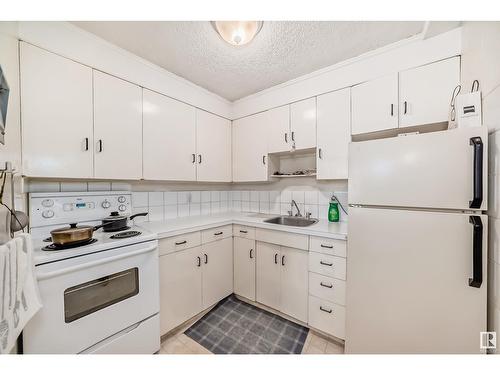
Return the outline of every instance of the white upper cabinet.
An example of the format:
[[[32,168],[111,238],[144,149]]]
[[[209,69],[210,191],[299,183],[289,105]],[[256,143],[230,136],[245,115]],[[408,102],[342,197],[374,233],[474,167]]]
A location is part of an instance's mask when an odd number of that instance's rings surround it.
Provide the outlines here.
[[[196,117],[195,108],[175,100],[148,90],[143,89],[143,148],[144,178],[151,180],[165,180],[196,181]]]
[[[209,182],[231,182],[231,121],[201,110],[196,110],[196,125],[197,171],[197,180]]]
[[[347,179],[348,175],[348,145],[350,141],[350,89],[349,88],[322,95],[317,97],[317,179]]]
[[[444,122],[448,121],[449,105],[454,88],[460,83],[460,57],[455,57],[405,71],[399,73],[399,84],[400,106],[399,116],[400,118],[399,126],[404,127]]]
[[[353,135],[397,128],[398,124],[398,75],[397,73],[363,83],[353,87],[351,91],[352,97],[352,133]]]
[[[290,105],[286,105],[269,110],[265,114],[266,127],[268,136],[267,138],[268,144],[268,153],[285,152],[291,150],[292,142],[290,136]]]
[[[269,162],[267,154],[267,130],[265,127],[265,112],[257,114],[233,121],[233,131],[232,135],[233,143],[232,147],[233,163],[233,181],[237,182],[254,181],[268,181],[268,164]]]
[[[119,179],[140,179],[142,175],[142,89],[138,86],[104,73],[94,70],[94,139],[95,143],[94,154],[94,176],[98,178]]]
[[[20,42],[21,105],[22,115],[22,143],[23,175],[37,177],[88,178],[93,177],[93,151],[92,86],[92,69],[28,44]]]
[[[291,141],[295,143],[295,149],[304,149],[316,147],[316,98],[315,97],[290,104],[290,135]]]

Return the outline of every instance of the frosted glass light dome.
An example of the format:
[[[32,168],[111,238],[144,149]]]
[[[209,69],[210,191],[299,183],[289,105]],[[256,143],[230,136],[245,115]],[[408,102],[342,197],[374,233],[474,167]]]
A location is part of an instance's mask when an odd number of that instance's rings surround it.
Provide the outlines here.
[[[252,41],[257,34],[261,30],[263,22],[261,21],[211,21],[214,28],[222,38],[224,40],[228,43],[232,45],[239,46],[244,45]]]

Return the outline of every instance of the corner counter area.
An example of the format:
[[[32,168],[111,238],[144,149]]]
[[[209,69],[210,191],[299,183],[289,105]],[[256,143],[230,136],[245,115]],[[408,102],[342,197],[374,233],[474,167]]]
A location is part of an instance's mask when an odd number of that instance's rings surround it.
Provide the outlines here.
[[[159,241],[161,336],[166,337],[202,312],[207,311],[219,302],[233,293],[241,300],[270,311],[301,325],[310,328],[341,344],[345,338],[345,305],[347,241],[347,222],[331,223],[324,219],[305,228],[266,223],[263,221],[277,215],[250,213],[229,212],[218,215],[181,218],[165,221],[155,221],[139,223],[141,227],[157,234]]]

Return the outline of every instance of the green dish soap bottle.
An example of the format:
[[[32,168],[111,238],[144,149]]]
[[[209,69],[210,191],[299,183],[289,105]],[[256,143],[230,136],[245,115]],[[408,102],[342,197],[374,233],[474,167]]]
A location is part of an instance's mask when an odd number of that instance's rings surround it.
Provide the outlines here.
[[[340,217],[338,203],[335,198],[332,197],[329,205],[328,216],[329,223],[330,222],[338,222]]]

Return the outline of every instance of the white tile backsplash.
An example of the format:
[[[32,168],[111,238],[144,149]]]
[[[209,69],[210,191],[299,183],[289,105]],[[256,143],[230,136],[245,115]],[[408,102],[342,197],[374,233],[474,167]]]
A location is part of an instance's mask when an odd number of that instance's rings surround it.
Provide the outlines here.
[[[178,212],[178,217],[185,217],[189,216],[189,204],[180,204],[177,206]]]
[[[244,212],[250,212],[250,202],[248,201],[241,201],[241,211]]]
[[[250,201],[250,191],[241,191],[241,201]]]
[[[201,201],[202,203],[206,203],[211,201],[211,192],[209,191],[202,191],[201,194]]]
[[[250,212],[258,213],[259,211],[259,202],[257,201],[251,201],[250,204]]]
[[[147,207],[148,205],[148,193],[146,192],[132,192],[132,207]]]
[[[164,204],[164,196],[163,192],[149,192],[148,195],[148,199],[149,203],[148,203],[150,207],[159,206],[163,206]]]
[[[178,205],[188,204],[190,201],[190,192],[186,192],[184,191],[182,192],[178,192]]]
[[[225,201],[228,201],[229,199],[229,192],[227,191],[221,191],[220,194],[220,200],[221,202]]]
[[[287,191],[285,190],[281,192],[280,199],[281,203],[290,203],[292,199],[292,195],[291,191]]]
[[[164,209],[162,205],[158,206],[152,207],[149,207],[149,210],[148,221],[163,221],[164,219]]]
[[[260,191],[259,194],[259,202],[269,202],[270,198],[270,196],[269,191]]]
[[[220,202],[216,201],[218,202],[211,202],[211,214],[215,214],[220,212]]]
[[[177,204],[173,205],[165,205],[164,208],[164,216],[165,220],[174,219],[178,217],[177,206]]]
[[[218,191],[211,191],[211,202],[219,202],[220,200],[220,192]]]
[[[241,191],[233,191],[231,192],[232,200],[235,201],[240,201],[242,200],[242,196]]]
[[[177,200],[177,192],[164,192],[164,205],[177,205],[178,201]]]
[[[305,191],[305,204],[312,205],[317,205],[318,203],[318,192],[316,191]]]
[[[88,182],[88,188],[87,186],[88,191],[111,191],[111,183],[109,182]]]
[[[210,215],[211,211],[211,203],[209,202],[204,202],[206,203],[201,203],[201,215]]]
[[[191,203],[201,203],[201,192],[199,191],[191,191]]]
[[[305,193],[304,191],[293,191],[292,194],[292,199],[298,204],[304,204],[305,200],[304,201]]]
[[[195,203],[191,202],[189,205],[189,216],[197,216],[201,215],[201,203]]]
[[[259,200],[259,191],[250,191],[250,201],[253,202],[258,202]]]
[[[88,187],[87,183],[85,182],[61,182],[60,185],[60,191],[63,192],[83,192],[87,191]]]

